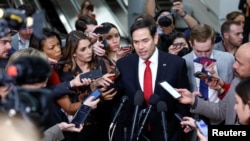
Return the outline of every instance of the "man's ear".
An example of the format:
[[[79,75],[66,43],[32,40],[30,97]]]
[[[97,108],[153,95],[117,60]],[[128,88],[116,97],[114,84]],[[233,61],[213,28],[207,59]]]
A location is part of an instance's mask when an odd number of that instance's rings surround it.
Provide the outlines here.
[[[155,36],[153,38],[154,42],[156,46],[158,44],[159,36],[157,33],[153,35]]]
[[[228,33],[224,33],[223,36],[223,38],[228,38],[229,36],[229,34]]]

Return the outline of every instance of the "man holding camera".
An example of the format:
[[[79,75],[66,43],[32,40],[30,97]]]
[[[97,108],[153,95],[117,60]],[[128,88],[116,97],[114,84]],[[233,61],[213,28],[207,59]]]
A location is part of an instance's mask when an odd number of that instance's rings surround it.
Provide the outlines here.
[[[147,0],[146,5],[147,13],[148,13],[155,18],[157,25],[157,33],[160,37],[159,44],[158,42],[158,47],[162,49],[164,51],[168,52],[168,47],[172,44],[170,41],[170,37],[172,34],[173,33],[178,31],[176,31],[175,22],[175,18],[174,16],[175,14],[180,16],[185,21],[189,28],[191,28],[199,23],[190,15],[185,11],[183,9],[183,5],[180,1],[176,2],[174,2],[171,4],[171,8],[170,10],[164,9],[161,10],[157,13],[155,13],[155,0]],[[188,34],[189,30],[187,30],[183,32],[187,34]]]

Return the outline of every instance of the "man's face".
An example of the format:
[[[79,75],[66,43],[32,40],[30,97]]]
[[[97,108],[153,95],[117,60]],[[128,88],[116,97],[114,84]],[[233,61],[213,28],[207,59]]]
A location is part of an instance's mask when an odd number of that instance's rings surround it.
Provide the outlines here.
[[[250,53],[249,51],[250,49],[247,50],[246,51],[246,47],[241,48],[241,46],[237,51],[235,55],[235,61],[233,65],[235,75],[241,78],[245,78],[250,76]],[[250,46],[248,47],[250,48]]]
[[[26,28],[19,30],[19,34],[23,39],[28,40],[30,39],[32,32],[33,34],[33,29],[31,28]]]
[[[196,56],[199,57],[210,57],[212,52],[213,45],[211,39],[206,40],[208,41],[202,42],[197,42],[195,39],[192,45],[192,42],[191,45]]]
[[[9,34],[1,38],[0,39],[0,58],[5,59],[9,58],[8,57],[8,52],[11,48],[11,43],[10,45],[11,39],[11,35]]]
[[[157,44],[158,38],[157,40],[157,36],[152,37],[148,28],[143,28],[135,30],[132,34],[132,39],[133,45],[135,49],[136,52],[141,59],[145,60],[149,59],[152,55],[155,49],[155,44]]]
[[[229,43],[234,46],[238,47],[242,44],[243,36],[243,30],[242,26],[237,25],[233,25],[230,27],[230,31],[227,33],[225,33],[225,39],[228,40]]]

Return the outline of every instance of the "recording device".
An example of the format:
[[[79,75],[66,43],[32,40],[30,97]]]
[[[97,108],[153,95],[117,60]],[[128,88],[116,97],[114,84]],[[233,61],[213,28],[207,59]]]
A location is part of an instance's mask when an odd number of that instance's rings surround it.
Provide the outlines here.
[[[126,50],[131,49],[132,46],[130,45],[124,45],[122,46],[119,47],[123,50]]]
[[[2,37],[9,33],[9,28],[13,30],[18,30],[22,28],[24,26],[28,28],[34,27],[33,28],[33,33],[36,37],[41,38],[42,34],[42,31],[43,27],[41,23],[43,23],[44,19],[45,12],[43,10],[39,11],[38,11],[31,16],[33,17],[26,17],[25,12],[24,10],[13,9],[11,8],[4,9],[0,8],[0,37]]]
[[[215,77],[200,71],[198,71],[194,73],[194,76],[200,79],[206,81],[204,80],[213,81],[220,81],[218,80],[220,79]]]
[[[81,83],[83,78],[96,79],[102,77],[102,71],[99,69],[98,69],[85,73],[84,73],[79,76],[80,78],[80,82],[81,80]]]
[[[172,19],[169,18],[168,15],[167,15],[160,17],[160,19],[158,20],[158,24],[161,26],[166,27],[170,26],[172,23]]]
[[[110,30],[110,28],[104,27],[97,27],[93,32],[97,34],[107,34]]]
[[[207,138],[208,138],[208,128],[206,124],[203,120],[198,120],[200,121],[195,121],[195,123],[201,133]]]
[[[101,35],[98,40],[100,42],[103,44],[103,49],[107,50],[108,48],[108,44],[106,40],[105,41]]]
[[[111,128],[109,129],[113,128],[113,126],[116,122],[119,116],[121,111],[125,105],[128,101],[128,97],[127,96],[123,96],[119,107],[115,114],[115,115],[111,123],[109,128]]]
[[[164,81],[163,82],[159,82],[159,86],[160,85],[170,94],[176,99],[180,98],[181,96],[182,95],[178,93],[168,82]]]
[[[167,124],[166,119],[166,115],[165,115],[167,111],[167,106],[165,102],[161,101],[160,100],[157,104],[157,111],[161,113],[162,124],[164,136],[164,140],[167,141],[167,126],[166,128]]]
[[[183,119],[183,115],[182,117],[179,113],[174,113],[175,116],[180,122],[184,120],[181,119]],[[186,125],[185,128],[188,128],[191,132],[192,128],[188,125]]]
[[[183,42],[174,42],[173,45],[176,46],[182,46],[183,44]]]
[[[143,92],[140,90],[138,90],[135,95],[134,100],[135,109],[134,112],[133,121],[131,131],[130,140],[133,141],[134,135],[135,126],[137,121],[137,117],[139,110],[139,109],[142,105],[144,101],[144,99]]]
[[[96,97],[93,99],[96,100],[101,97],[101,91],[97,88],[91,92],[92,93],[88,95],[82,103],[83,104],[85,100],[92,96]]]
[[[206,57],[198,57],[196,58],[192,61],[199,63],[203,65],[205,65],[206,62],[208,66],[209,65],[214,62],[216,62],[216,59],[214,59]]]
[[[152,94],[150,98],[149,99],[149,104],[150,104],[148,108],[147,109],[146,115],[145,116],[139,129],[137,135],[137,139],[136,137],[137,141],[138,141],[142,131],[148,118],[149,114],[150,113],[153,106],[153,105],[158,104],[156,103],[160,100],[160,96],[159,96],[156,94]]]
[[[85,100],[92,96],[96,97],[94,99],[94,100],[98,99],[101,95],[101,93],[99,89],[94,89],[96,90],[92,91],[90,95],[84,100],[83,101],[80,107],[75,114],[71,122],[72,124],[73,122],[78,129],[80,126],[80,124],[84,124],[85,121],[87,117],[91,110],[91,107],[88,106],[83,104]]]
[[[74,116],[72,121],[70,122],[75,124],[75,127],[79,128],[81,124],[84,124],[84,122],[86,119],[91,110],[91,107],[87,106],[88,105],[81,104],[80,108],[78,109]]]
[[[166,27],[170,26],[173,22],[174,18],[173,15],[177,12],[174,10],[172,8],[170,14],[166,15],[163,16],[159,18],[158,23],[160,26]],[[173,2],[170,2],[170,4],[172,5],[171,8],[173,6]],[[172,18],[172,19],[168,17],[171,16]]]

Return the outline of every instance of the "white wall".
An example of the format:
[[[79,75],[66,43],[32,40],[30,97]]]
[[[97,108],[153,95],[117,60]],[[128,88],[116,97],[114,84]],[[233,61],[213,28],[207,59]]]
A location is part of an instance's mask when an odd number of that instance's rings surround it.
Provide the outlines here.
[[[238,6],[239,0],[199,0],[204,4],[208,7],[208,8],[214,12],[218,18],[218,19],[223,20],[224,20],[227,14],[228,13],[232,11],[238,10]]]
[[[183,0],[183,4],[184,3],[190,4],[193,8],[196,19],[201,23],[205,23],[208,24],[214,28],[215,30],[216,31],[220,33],[220,28],[221,24],[225,21],[225,18],[226,14],[232,11],[238,10],[238,4],[239,0]]]

